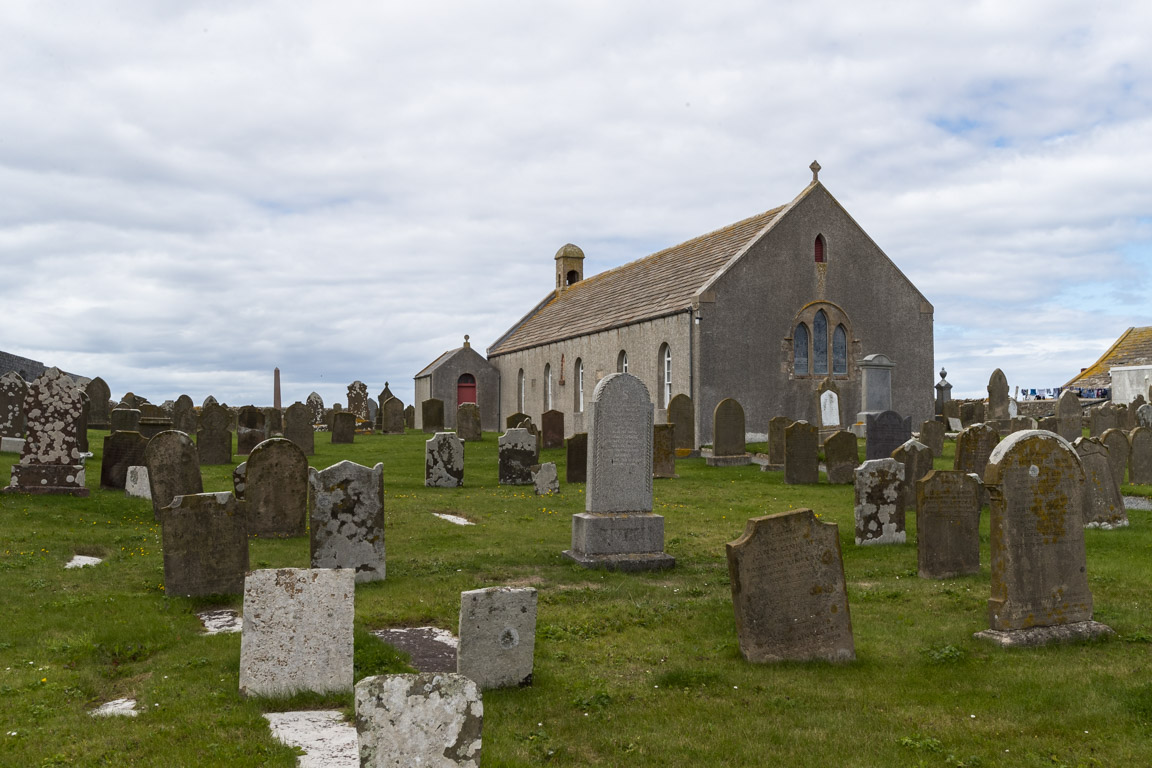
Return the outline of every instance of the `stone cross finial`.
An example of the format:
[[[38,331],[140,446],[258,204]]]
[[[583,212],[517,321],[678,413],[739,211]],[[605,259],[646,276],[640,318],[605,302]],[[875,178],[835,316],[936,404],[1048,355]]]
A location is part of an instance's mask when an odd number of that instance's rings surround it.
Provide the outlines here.
[[[818,162],[814,160],[809,167],[813,174],[813,182],[818,182],[818,175],[821,168]]]
[[[470,343],[469,341],[470,337],[468,334],[464,334],[464,347],[466,348],[470,348]]]

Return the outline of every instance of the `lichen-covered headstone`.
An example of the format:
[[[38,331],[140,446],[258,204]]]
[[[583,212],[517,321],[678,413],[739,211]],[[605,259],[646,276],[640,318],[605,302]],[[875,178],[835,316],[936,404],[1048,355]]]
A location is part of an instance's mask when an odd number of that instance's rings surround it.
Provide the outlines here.
[[[296,402],[287,408],[284,415],[284,437],[297,445],[306,456],[315,455],[315,432],[312,419],[312,413],[308,406],[300,402]]]
[[[0,437],[23,438],[26,430],[26,422],[24,410],[24,405],[28,392],[28,385],[20,375],[11,371],[0,376]]]
[[[342,461],[321,471],[310,468],[309,479],[313,502],[310,531],[311,564],[313,568],[346,568],[354,570],[356,583],[385,580],[386,570],[383,463],[370,468],[348,461]]]
[[[347,386],[347,402],[348,400],[347,410],[353,414],[358,418],[368,420],[370,416],[368,409],[368,391],[366,385],[362,382],[358,380]]]
[[[109,387],[101,377],[95,377],[85,385],[85,391],[90,400],[89,423],[89,428],[105,430],[110,428],[110,412],[109,401],[111,396]],[[2,421],[2,415],[0,415],[0,421]]]
[[[148,477],[155,520],[160,520],[160,510],[169,505],[177,496],[203,493],[203,486],[197,447],[187,434],[174,430],[161,432],[149,441],[144,452],[144,464],[148,469]]]
[[[249,550],[244,505],[229,492],[180,495],[160,511],[163,549],[165,594],[172,596],[200,596],[218,594],[237,594],[242,593],[249,564]]]
[[[577,433],[568,438],[566,448],[566,483],[587,483],[587,457],[588,453],[587,438],[587,433]]]
[[[917,482],[933,469],[933,455],[929,447],[914,439],[910,439],[895,450],[891,457],[904,464],[904,482],[902,487],[903,503],[905,511],[915,511],[917,507]]]
[[[535,466],[532,470],[532,479],[536,495],[549,495],[559,493],[559,488],[558,471],[555,463],[548,462]]]
[[[332,444],[350,444],[354,442],[355,431],[356,427],[356,417],[351,411],[337,411],[332,414],[331,441]]]
[[[1127,465],[1131,448],[1127,433],[1120,429],[1105,430],[1099,441],[1108,448],[1108,458],[1117,488],[1124,484]]]
[[[82,408],[82,391],[59,369],[53,367],[48,369],[28,386],[23,406],[26,434],[20,461],[11,468],[11,484],[3,491],[24,493],[63,494],[83,497],[90,495],[86,487],[82,455],[78,445],[77,430]]]
[[[939,457],[942,455],[945,435],[945,425],[941,422],[933,419],[926,421],[921,424],[920,435],[919,441],[927,445],[932,452],[934,457]]]
[[[806,421],[802,420],[791,423],[785,430],[784,473],[784,483],[789,484],[816,484],[819,480],[819,452],[817,428]]]
[[[825,464],[828,484],[853,484],[855,480],[855,470],[859,463],[857,437],[854,433],[844,430],[840,430],[828,437],[824,444]]]
[[[459,438],[467,442],[482,441],[481,416],[479,406],[475,403],[464,403],[459,406],[457,410],[456,430]]]
[[[1130,484],[1147,485],[1152,483],[1152,427],[1140,426],[1131,431],[1129,438],[1131,447],[1129,455],[1129,464],[1128,471]]]
[[[866,441],[865,452],[866,460],[882,459],[889,458],[894,450],[911,438],[911,417],[904,418],[894,411],[889,410],[878,413],[866,415]]]
[[[261,443],[252,450],[247,462],[247,475],[244,494],[248,509],[249,533],[264,537],[272,536],[291,537],[304,535],[307,521],[309,465],[304,453],[292,442],[283,438],[272,438]]]
[[[124,490],[127,477],[128,468],[132,466],[140,466],[145,464],[145,450],[149,441],[137,432],[122,431],[113,433],[103,438],[103,448],[101,462],[100,484],[102,488]]]
[[[312,391],[306,399],[305,403],[311,414],[312,424],[317,425],[325,423],[325,407],[323,399],[318,393]]]
[[[916,523],[918,562],[918,573],[921,578],[940,579],[978,573],[980,566],[980,550],[979,531],[981,502],[980,495],[981,482],[975,475],[956,471],[933,470],[916,483],[917,493]]]
[[[232,463],[232,435],[229,429],[232,416],[226,407],[216,404],[208,404],[202,408],[196,442],[201,465],[223,465]]]
[[[365,677],[355,685],[355,706],[361,768],[395,768],[410,766],[480,768],[483,710],[481,693],[475,682],[462,675],[449,672]]]
[[[1109,454],[1109,448],[1097,438],[1088,438],[1080,437],[1072,444],[1080,459],[1085,478],[1082,507],[1085,527],[1111,529],[1128,526],[1129,522],[1123,503],[1119,485],[1116,481]]]
[[[436,433],[444,430],[444,405],[443,401],[437,398],[431,398],[421,402],[422,418],[422,431],[426,433]]]
[[[457,672],[475,681],[481,690],[505,687],[527,686],[532,682],[537,605],[537,590],[533,588],[490,587],[462,592],[459,620],[459,643],[457,657]]]
[[[748,520],[744,535],[726,545],[727,557],[739,646],[745,660],[758,663],[817,660],[844,662],[856,658],[837,525],[819,521],[811,509],[799,509]]]
[[[244,582],[243,625],[241,640],[239,688],[241,695],[286,697],[299,692],[338,693],[351,690],[353,685],[353,632],[355,587],[354,572],[348,569],[277,569],[251,571]]]
[[[403,434],[405,430],[405,424],[404,405],[400,400],[394,397],[391,397],[383,401],[381,408],[381,431],[385,434]]]
[[[462,486],[464,475],[464,443],[452,432],[438,432],[426,442],[426,464],[425,487],[453,488]]]
[[[902,491],[904,479],[904,465],[892,458],[865,461],[857,468],[855,474],[855,544],[863,545],[904,543],[906,539],[905,514]]]
[[[148,471],[146,466],[132,466],[128,468],[125,485],[125,495],[130,498],[151,499]]]

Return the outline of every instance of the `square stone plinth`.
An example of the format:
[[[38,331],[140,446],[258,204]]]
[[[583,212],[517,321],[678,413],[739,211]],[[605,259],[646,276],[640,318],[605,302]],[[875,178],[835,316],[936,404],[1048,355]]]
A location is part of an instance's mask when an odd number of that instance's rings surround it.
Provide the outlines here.
[[[709,466],[743,466],[751,463],[752,459],[751,454],[742,454],[744,455],[726,456],[711,456],[706,458],[706,464]]]
[[[1005,648],[1020,647],[1036,647],[1053,644],[1082,642],[1116,634],[1111,628],[1102,623],[1091,620],[1060,625],[1037,627],[1015,630],[997,630],[991,629],[973,633],[975,638],[991,642]]]
[[[563,552],[564,556],[586,567],[628,571],[657,570],[674,567],[675,560],[663,551],[663,516],[651,514],[611,514],[581,513],[573,516],[572,549]]]

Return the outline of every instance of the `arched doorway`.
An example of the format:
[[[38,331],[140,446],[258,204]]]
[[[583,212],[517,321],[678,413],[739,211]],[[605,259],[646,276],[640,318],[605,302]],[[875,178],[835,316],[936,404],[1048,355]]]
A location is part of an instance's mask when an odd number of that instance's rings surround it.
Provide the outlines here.
[[[457,385],[457,405],[468,403],[477,403],[476,390],[476,381],[474,376],[468,373],[464,373],[459,377]]]

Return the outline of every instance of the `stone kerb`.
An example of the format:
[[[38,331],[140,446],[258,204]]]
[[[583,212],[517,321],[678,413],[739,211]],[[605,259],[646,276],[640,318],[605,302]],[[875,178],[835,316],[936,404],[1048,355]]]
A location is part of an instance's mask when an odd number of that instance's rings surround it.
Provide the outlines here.
[[[172,430],[159,433],[149,441],[144,452],[144,463],[148,470],[149,486],[155,519],[159,520],[161,510],[171,504],[177,496],[203,494],[203,487],[199,457],[196,445],[186,433]]]
[[[309,467],[309,483],[312,500],[310,535],[311,568],[345,568],[354,570],[356,583],[385,580],[386,567],[383,463],[370,468],[345,460],[320,471]]]
[[[459,619],[459,644],[457,658],[457,672],[475,681],[481,690],[504,687],[522,687],[532,684],[537,609],[537,590],[532,588],[491,587],[462,592]]]

